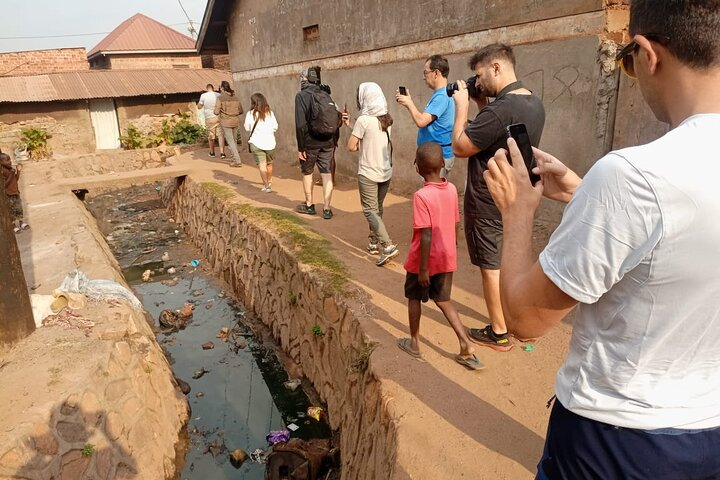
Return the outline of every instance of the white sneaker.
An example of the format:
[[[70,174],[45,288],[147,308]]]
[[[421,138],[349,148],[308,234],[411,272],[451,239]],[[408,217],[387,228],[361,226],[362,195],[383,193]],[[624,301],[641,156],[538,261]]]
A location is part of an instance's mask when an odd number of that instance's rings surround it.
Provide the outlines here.
[[[389,245],[383,249],[382,253],[380,257],[376,263],[377,266],[382,266],[389,262],[390,260],[399,254],[399,251],[395,245]]]
[[[270,186],[266,186],[261,189],[261,192],[265,193],[269,193],[273,191],[272,190]]]
[[[379,249],[378,244],[369,242],[366,248],[366,251],[371,254],[377,254],[379,253]]]

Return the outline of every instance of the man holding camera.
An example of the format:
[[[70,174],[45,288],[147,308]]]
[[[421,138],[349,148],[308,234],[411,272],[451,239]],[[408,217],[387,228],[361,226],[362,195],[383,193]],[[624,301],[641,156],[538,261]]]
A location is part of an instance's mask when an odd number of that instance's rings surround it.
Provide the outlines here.
[[[630,4],[629,42],[616,56],[623,71],[636,81],[644,98],[657,119],[670,125],[670,132],[650,143],[611,152],[596,162],[582,180],[558,160],[542,151],[535,152],[542,184],[532,188],[514,142],[507,142],[513,162],[511,166],[503,149],[489,164],[485,180],[503,216],[505,238],[501,287],[510,329],[518,335],[535,337],[546,334],[577,306],[568,355],[558,372],[555,387],[557,397],[550,417],[544,454],[538,466],[538,480],[601,478],[606,479],[701,480],[720,478],[720,287],[717,271],[720,264],[720,198],[717,185],[720,172],[717,150],[720,114],[720,0],[633,0]],[[561,222],[538,259],[533,257],[531,245],[533,217],[542,196],[568,203]]]
[[[408,109],[413,120],[419,129],[417,137],[417,146],[429,142],[436,142],[442,146],[445,166],[441,171],[441,177],[447,177],[453,166],[455,160],[452,149],[452,133],[455,110],[454,104],[446,93],[447,80],[450,70],[448,60],[440,55],[431,55],[424,64],[423,79],[426,85],[434,92],[423,112],[419,111],[412,100],[409,90],[405,89],[404,93],[400,91],[396,94],[396,101]]]
[[[468,108],[468,91],[465,81],[457,81],[458,89],[453,96],[455,104],[455,117],[452,140],[453,153],[458,157],[469,157],[467,183],[464,201],[464,223],[468,250],[472,264],[480,267],[483,284],[483,294],[488,308],[490,324],[482,329],[470,329],[470,338],[477,343],[501,351],[509,351],[513,346],[505,322],[500,295],[500,253],[502,242],[502,219],[482,177],[488,163],[498,149],[507,145],[507,126],[521,122],[526,126],[532,146],[538,146],[544,125],[545,113],[541,100],[524,87],[516,78],[514,53],[511,47],[505,44],[495,43],[482,48],[473,55],[469,63],[476,76],[468,81],[474,81],[481,97],[476,101],[481,109],[473,121],[467,124]],[[487,97],[494,97],[494,101],[488,104]]]

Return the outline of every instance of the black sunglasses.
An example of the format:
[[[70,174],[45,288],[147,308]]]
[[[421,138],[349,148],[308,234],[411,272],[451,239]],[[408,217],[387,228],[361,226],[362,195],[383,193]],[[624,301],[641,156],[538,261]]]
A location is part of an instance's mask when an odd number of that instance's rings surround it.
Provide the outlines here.
[[[637,78],[634,65],[634,57],[631,55],[638,49],[638,44],[633,40],[619,51],[616,56],[616,61],[622,70],[628,77],[633,79]],[[640,34],[649,40],[654,41],[662,45],[666,45],[670,42],[670,38],[665,35],[648,33],[650,34]]]

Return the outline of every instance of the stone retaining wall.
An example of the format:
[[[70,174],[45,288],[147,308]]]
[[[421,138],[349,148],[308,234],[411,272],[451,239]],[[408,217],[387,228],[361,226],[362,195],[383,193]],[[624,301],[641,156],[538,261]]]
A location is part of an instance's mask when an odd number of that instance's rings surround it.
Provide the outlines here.
[[[177,388],[169,366],[142,314],[124,306],[110,307],[104,303],[93,306],[94,316],[81,309],[80,314],[97,321],[88,339],[79,331],[74,332],[58,327],[43,327],[33,334],[34,340],[44,344],[42,358],[38,359],[37,345],[19,345],[7,360],[2,376],[3,385],[21,385],[28,374],[43,379],[48,388],[40,395],[35,391],[21,392],[22,388],[13,388],[22,402],[24,396],[34,401],[20,415],[3,419],[3,431],[0,435],[0,479],[26,479],[31,480],[64,479],[73,480],[110,479],[159,480],[171,478],[175,474],[177,458],[175,449],[178,444],[180,431],[187,421],[189,413],[187,401]]]
[[[361,329],[358,319],[346,301],[346,296],[310,267],[299,262],[294,251],[273,230],[272,226],[258,224],[246,213],[254,208],[231,202],[226,188],[212,184],[218,189],[196,183],[189,178],[169,182],[163,190],[163,198],[177,220],[184,224],[187,232],[218,274],[232,286],[239,299],[269,327],[280,346],[310,380],[327,404],[331,428],[341,430],[342,479],[375,480],[392,478],[396,454],[396,429],[383,400],[380,382],[373,372],[370,356],[373,346]],[[325,335],[319,336],[312,332],[316,325]]]

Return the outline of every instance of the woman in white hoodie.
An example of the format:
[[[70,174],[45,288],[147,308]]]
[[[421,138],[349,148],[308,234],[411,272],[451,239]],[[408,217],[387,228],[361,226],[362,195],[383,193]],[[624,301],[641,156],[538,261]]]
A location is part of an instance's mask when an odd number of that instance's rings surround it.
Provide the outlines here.
[[[275,133],[278,128],[278,123],[265,98],[261,93],[254,93],[251,97],[251,110],[247,113],[244,125],[245,130],[251,133],[248,141],[250,154],[252,154],[259,168],[262,181],[264,185],[261,192],[268,193],[272,191],[271,186],[273,169],[272,166],[276,146]]]
[[[381,266],[400,253],[390,238],[382,218],[384,200],[389,188],[392,171],[392,144],[390,138],[390,132],[393,119],[388,113],[386,99],[379,85],[373,82],[366,82],[359,85],[357,98],[360,115],[354,125],[347,146],[349,151],[360,151],[358,166],[358,184],[362,208],[370,229],[367,251],[373,254],[381,253],[376,265]],[[345,122],[349,127],[349,118],[345,116]]]

